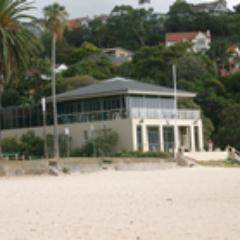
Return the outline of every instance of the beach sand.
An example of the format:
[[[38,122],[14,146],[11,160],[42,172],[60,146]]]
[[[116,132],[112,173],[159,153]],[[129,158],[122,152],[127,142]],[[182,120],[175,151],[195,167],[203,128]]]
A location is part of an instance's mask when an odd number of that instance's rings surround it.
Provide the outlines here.
[[[190,169],[174,169],[150,171],[104,171],[88,174],[75,174],[66,176],[54,177],[44,176],[38,177],[4,178],[0,179],[0,240],[7,240],[174,240],[203,240],[207,239],[218,240],[240,240],[240,169],[214,168],[198,168]]]

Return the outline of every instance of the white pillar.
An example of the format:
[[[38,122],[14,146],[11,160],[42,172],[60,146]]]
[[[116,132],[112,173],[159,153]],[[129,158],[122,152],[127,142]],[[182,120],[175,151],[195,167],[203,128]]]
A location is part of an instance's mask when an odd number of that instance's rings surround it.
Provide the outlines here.
[[[194,125],[192,124],[190,128],[191,130],[190,129],[191,139],[191,151],[195,152],[196,151],[195,140],[195,136]]]
[[[147,130],[147,126],[143,124],[142,125],[142,134],[143,148],[143,152],[148,152],[149,150],[148,137]]]
[[[132,123],[132,143],[133,151],[137,151],[138,150],[137,135],[137,126],[133,121]]]
[[[198,137],[199,135],[199,149],[200,151],[204,151],[204,141],[203,126],[202,121],[200,121],[198,127],[199,132]]]
[[[174,129],[174,149],[175,155],[176,155],[180,146],[179,145],[179,126],[178,128],[177,124],[175,124]]]
[[[160,138],[160,151],[163,152],[164,152],[164,135],[163,126],[162,124],[159,128]]]

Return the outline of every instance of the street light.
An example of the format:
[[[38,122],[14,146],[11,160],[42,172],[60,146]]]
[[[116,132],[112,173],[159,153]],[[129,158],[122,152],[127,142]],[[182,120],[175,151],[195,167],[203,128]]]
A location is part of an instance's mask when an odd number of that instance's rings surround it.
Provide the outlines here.
[[[177,94],[177,68],[175,64],[172,67],[173,78],[174,92],[174,157],[176,160],[178,149],[178,132],[177,121],[178,117]]]
[[[48,151],[47,142],[46,127],[47,118],[46,111],[46,98],[42,98],[41,101],[42,106],[43,120],[43,130],[44,146],[44,155],[47,160],[48,158]]]
[[[96,139],[95,129],[94,125],[91,124],[90,129],[90,134],[93,146],[93,153],[94,157],[97,157],[96,141],[95,137]]]
[[[67,158],[71,157],[70,156],[70,129],[69,128],[65,128],[64,130],[66,137],[67,141],[66,144],[67,146],[66,145],[67,151]]]

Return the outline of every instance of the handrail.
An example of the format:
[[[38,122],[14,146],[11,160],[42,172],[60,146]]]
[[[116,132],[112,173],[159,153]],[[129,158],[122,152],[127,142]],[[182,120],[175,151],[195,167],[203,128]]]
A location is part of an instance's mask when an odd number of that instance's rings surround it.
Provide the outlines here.
[[[197,120],[201,118],[201,114],[199,110],[183,110],[181,109],[177,111],[177,115],[176,112],[175,113],[174,109],[163,109],[145,108],[132,108],[130,111],[131,116],[134,117],[142,118],[161,119],[176,119],[174,118],[181,119],[186,119]]]

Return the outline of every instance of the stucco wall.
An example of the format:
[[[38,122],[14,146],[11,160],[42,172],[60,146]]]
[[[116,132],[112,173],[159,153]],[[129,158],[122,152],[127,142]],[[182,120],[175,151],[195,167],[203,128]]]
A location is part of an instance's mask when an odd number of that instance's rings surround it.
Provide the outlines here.
[[[117,150],[129,150],[129,151],[133,149],[133,137],[131,133],[132,125],[132,120],[128,119],[118,119],[120,120],[108,121],[99,122],[85,123],[80,123],[63,125],[59,125],[59,134],[64,134],[64,129],[69,128],[72,141],[71,146],[72,148],[76,148],[82,146],[86,141],[84,135],[84,131],[87,131],[90,137],[91,129],[96,129],[100,129],[105,127],[110,128],[117,132],[119,136],[119,141],[117,146]],[[14,137],[19,138],[28,131],[34,131],[37,136],[43,138],[43,127],[38,127],[36,128],[26,128],[22,129],[4,130],[3,133],[3,138],[8,137]],[[53,134],[53,127],[47,127],[46,130],[47,134]]]
[[[150,119],[117,119],[119,120],[97,122],[87,123],[79,123],[63,125],[59,125],[59,134],[64,134],[64,129],[69,128],[72,141],[71,145],[72,149],[80,147],[86,142],[85,136],[84,132],[88,132],[89,137],[91,134],[91,130],[94,127],[95,130],[100,129],[106,127],[111,129],[118,133],[119,137],[119,141],[117,146],[115,150],[119,151],[124,150],[133,151],[138,149],[137,146],[136,130],[139,125],[143,127],[143,150],[148,152],[148,146],[147,127],[152,126],[159,127],[160,129],[164,126],[173,126],[177,124],[178,127],[183,126],[187,126],[191,128],[191,133],[195,125],[199,127],[201,135],[199,136],[200,148],[202,151],[203,147],[202,122],[201,120],[178,120],[175,122],[174,118],[170,120]],[[8,137],[14,137],[19,138],[25,133],[30,130],[33,130],[37,136],[43,138],[43,128],[42,127],[38,128],[19,129],[13,130],[3,130],[3,138]],[[160,137],[161,151],[164,151],[163,145],[163,141],[162,130],[160,130]],[[48,134],[53,134],[53,128],[48,126],[46,130]],[[193,140],[194,135],[193,132],[191,137],[192,143],[191,145],[195,144]],[[195,151],[195,147],[191,150]]]

